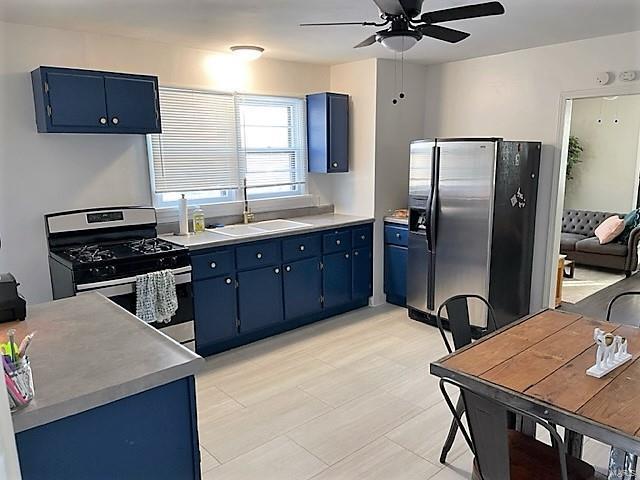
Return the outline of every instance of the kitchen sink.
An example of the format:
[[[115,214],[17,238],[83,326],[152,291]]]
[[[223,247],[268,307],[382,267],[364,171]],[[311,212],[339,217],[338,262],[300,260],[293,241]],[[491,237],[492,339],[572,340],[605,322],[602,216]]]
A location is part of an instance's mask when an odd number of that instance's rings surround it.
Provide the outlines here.
[[[302,228],[310,226],[310,224],[288,220],[280,219],[271,220],[249,224],[234,225],[213,229],[208,229],[209,231],[232,237],[241,237],[259,235]]]
[[[310,226],[310,224],[288,220],[280,219],[275,219],[277,220],[272,220],[260,222],[251,225],[270,232],[302,228]]]

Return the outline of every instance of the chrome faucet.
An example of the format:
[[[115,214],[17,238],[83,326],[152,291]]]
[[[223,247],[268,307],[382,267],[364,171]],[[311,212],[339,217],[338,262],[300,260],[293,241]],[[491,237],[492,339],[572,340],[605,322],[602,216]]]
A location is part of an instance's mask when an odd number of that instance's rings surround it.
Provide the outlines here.
[[[243,221],[245,225],[254,221],[254,215],[251,211],[248,201],[247,190],[247,181],[245,177],[243,180],[243,188],[242,186],[243,194],[244,205],[243,216]]]

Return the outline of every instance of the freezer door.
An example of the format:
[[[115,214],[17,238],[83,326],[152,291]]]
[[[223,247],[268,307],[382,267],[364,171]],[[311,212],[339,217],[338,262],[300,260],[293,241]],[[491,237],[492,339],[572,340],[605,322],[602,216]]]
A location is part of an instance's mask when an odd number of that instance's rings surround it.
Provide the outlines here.
[[[407,282],[407,305],[411,308],[427,313],[430,294],[432,287],[429,279],[432,266],[432,253],[430,249],[428,233],[429,227],[429,209],[433,187],[432,183],[434,166],[432,157],[435,145],[433,141],[424,140],[412,142],[411,147],[409,193],[409,224]],[[433,301],[433,293],[430,297]]]
[[[497,145],[495,141],[480,140],[476,141],[437,141],[440,152],[439,177],[437,200],[438,216],[435,243],[435,309],[450,296],[461,294],[477,294],[487,298],[489,293],[489,276],[495,176],[495,164]],[[471,324],[481,327],[486,327],[486,308],[478,302],[471,302],[470,307]]]
[[[410,161],[409,184],[409,197],[428,197],[431,191],[432,159],[432,153],[435,142],[432,140],[420,140],[418,141],[413,141],[410,146]]]

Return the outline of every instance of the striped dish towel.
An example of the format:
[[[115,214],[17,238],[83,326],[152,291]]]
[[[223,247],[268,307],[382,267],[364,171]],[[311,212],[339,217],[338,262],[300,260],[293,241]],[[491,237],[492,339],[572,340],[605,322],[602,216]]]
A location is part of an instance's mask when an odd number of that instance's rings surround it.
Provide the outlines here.
[[[176,312],[178,308],[175,279],[171,270],[164,270],[136,276],[136,316],[147,323],[168,323]]]

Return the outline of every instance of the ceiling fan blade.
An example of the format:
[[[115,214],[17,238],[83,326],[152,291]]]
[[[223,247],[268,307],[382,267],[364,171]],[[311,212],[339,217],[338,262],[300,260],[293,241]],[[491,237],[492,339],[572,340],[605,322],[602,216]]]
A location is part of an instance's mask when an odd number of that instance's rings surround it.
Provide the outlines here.
[[[466,19],[505,14],[505,10],[503,6],[500,2],[494,1],[479,4],[457,7],[430,12],[425,13],[420,17],[420,21],[431,24]]]
[[[355,48],[359,48],[369,46],[375,43],[376,41],[376,34],[370,36],[366,39],[355,46],[353,47]]]
[[[303,26],[333,26],[350,25],[373,26],[382,26],[383,24],[372,22],[368,22],[337,22],[315,23],[302,23],[298,25]]]
[[[421,25],[415,28],[421,33],[426,36],[452,43],[457,43],[465,39],[471,35],[469,33],[444,27],[437,25]]]
[[[402,15],[409,16],[400,0],[373,0],[373,1],[381,12],[386,13],[392,15]]]

